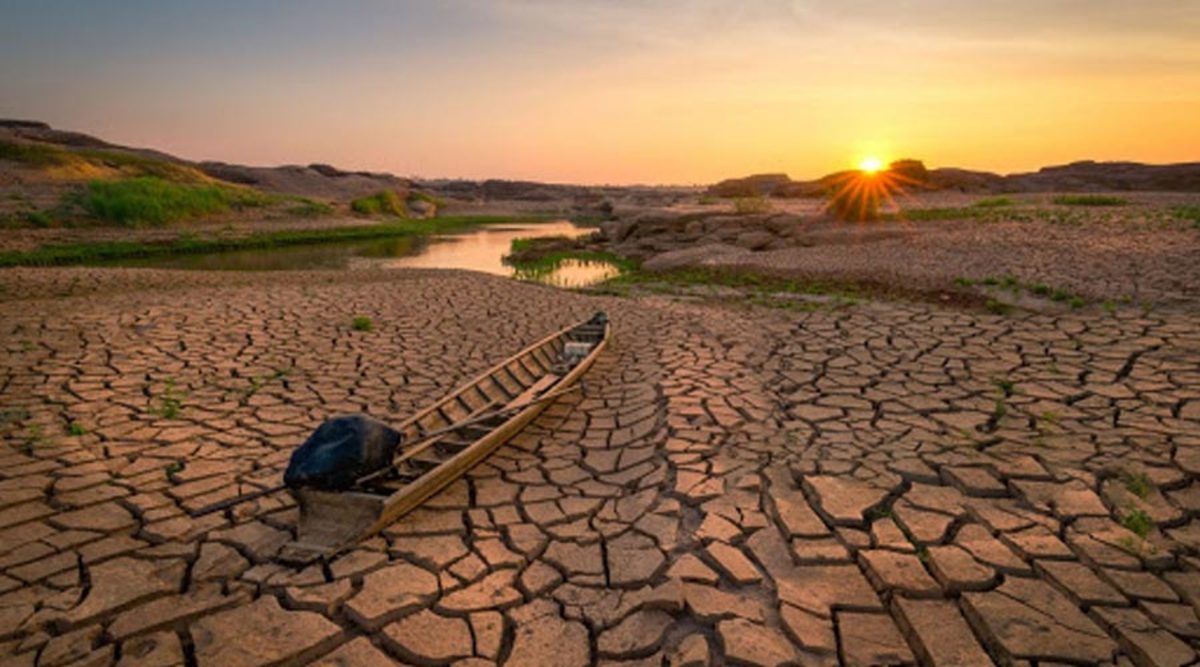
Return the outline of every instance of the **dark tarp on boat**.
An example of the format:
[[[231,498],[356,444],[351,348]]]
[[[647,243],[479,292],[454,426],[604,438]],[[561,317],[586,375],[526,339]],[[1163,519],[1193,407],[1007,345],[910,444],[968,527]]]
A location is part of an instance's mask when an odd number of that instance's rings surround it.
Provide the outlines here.
[[[335,417],[321,424],[299,448],[294,451],[284,476],[284,483],[290,487],[306,487],[334,491],[344,490],[354,486],[355,480],[390,465],[402,434],[379,421],[362,414]]]

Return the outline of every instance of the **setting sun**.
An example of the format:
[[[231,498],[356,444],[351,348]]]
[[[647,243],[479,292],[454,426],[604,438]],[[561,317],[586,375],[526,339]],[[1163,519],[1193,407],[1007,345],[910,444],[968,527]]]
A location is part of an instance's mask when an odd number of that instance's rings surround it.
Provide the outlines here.
[[[860,170],[867,173],[874,173],[880,171],[883,167],[882,159],[872,156],[871,157],[867,157],[862,160],[859,165]]]

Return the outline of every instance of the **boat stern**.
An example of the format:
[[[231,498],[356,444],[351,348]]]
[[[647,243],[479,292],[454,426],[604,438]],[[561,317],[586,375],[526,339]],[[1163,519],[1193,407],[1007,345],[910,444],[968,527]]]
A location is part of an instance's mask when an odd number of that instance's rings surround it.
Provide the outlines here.
[[[355,492],[332,492],[309,488],[294,488],[289,490],[299,503],[299,518],[296,540],[284,546],[277,560],[290,565],[306,565],[321,559],[331,557],[350,545],[358,541],[377,520],[381,514],[386,496]]]

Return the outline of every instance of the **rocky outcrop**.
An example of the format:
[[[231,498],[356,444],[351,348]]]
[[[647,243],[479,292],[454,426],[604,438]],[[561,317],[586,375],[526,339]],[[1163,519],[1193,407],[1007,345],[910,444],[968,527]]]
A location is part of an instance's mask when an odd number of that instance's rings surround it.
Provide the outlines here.
[[[707,194],[714,196],[734,198],[739,197],[786,196],[784,192],[795,184],[786,174],[780,173],[759,174],[741,178],[728,179],[720,182],[708,188]]]
[[[669,251],[653,256],[642,264],[643,269],[654,272],[665,272],[688,268],[704,267],[725,265],[735,263],[739,259],[750,255],[750,251],[743,248],[721,243],[712,243]]]
[[[680,213],[654,211],[601,224],[593,243],[616,254],[643,260],[665,253],[705,246],[722,246],[747,251],[754,251],[789,247],[798,243],[797,238],[804,228],[803,220],[797,216],[782,214],[731,215],[708,212]]]
[[[1005,177],[989,172],[977,171],[954,168],[940,168],[929,171],[925,183],[930,190],[988,193],[1004,191]]]
[[[1150,165],[1132,162],[1107,162],[1081,161],[1066,165],[1046,167],[1034,173],[1010,175],[1004,178],[1004,187],[1013,192],[1112,191],[1173,191],[1200,192],[1200,162],[1159,165]]]

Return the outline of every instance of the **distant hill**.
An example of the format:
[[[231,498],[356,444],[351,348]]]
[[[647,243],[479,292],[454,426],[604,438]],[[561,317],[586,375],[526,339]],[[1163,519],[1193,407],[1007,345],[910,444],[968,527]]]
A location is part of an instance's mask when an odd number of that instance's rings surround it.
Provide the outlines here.
[[[1200,162],[1154,165],[1131,162],[1110,162],[1080,161],[1064,165],[1045,167],[1036,172],[1002,175],[989,172],[952,168],[927,169],[917,160],[906,160],[893,163],[893,169],[903,174],[905,186],[911,189],[984,193],[1052,192],[1077,191],[1160,191],[1200,192]],[[782,173],[761,174],[724,180],[709,187],[707,193],[714,196],[729,197],[763,196],[770,197],[822,197],[851,172],[842,171],[809,181],[795,181]]]
[[[327,165],[315,164],[305,166],[255,167],[213,162],[192,162],[157,150],[123,146],[81,133],[55,129],[42,122],[0,119],[0,143],[10,147],[28,147],[48,155],[50,149],[62,149],[54,158],[60,162],[66,159],[78,162],[77,158],[93,163],[91,167],[103,168],[105,161],[120,167],[131,158],[142,164],[179,172],[190,171],[229,183],[248,186],[270,193],[338,200],[347,200],[383,190],[406,191],[412,187],[411,181],[388,174],[343,171]],[[89,176],[89,169],[81,172],[80,176]]]

